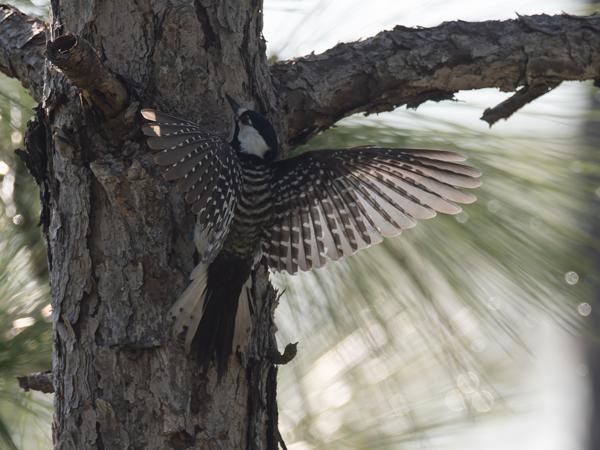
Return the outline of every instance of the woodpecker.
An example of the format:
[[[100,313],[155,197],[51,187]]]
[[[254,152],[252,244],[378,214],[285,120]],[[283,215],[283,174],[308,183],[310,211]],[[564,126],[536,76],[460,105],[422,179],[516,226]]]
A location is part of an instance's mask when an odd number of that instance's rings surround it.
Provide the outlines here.
[[[266,118],[258,112],[244,108],[227,96],[235,117],[235,128],[231,142],[205,131],[199,124],[149,109],[143,109],[141,113],[146,122],[142,130],[165,179],[177,182],[177,188],[196,215],[194,239],[200,258],[190,277],[191,282],[171,308],[175,335],[183,335],[186,352],[196,351],[204,368],[214,361],[220,375],[226,371],[230,356],[235,350],[236,317],[239,307],[248,308],[245,287],[257,263],[264,256],[271,271],[284,271],[290,274],[321,267],[328,261],[351,255],[415,225],[417,220],[433,218],[437,213],[456,214],[462,210],[457,204],[471,204],[477,197],[459,188],[471,189],[480,186],[478,171],[462,163],[466,158],[452,152],[435,150],[364,147],[312,151],[287,159],[278,159],[280,148],[274,128]]]

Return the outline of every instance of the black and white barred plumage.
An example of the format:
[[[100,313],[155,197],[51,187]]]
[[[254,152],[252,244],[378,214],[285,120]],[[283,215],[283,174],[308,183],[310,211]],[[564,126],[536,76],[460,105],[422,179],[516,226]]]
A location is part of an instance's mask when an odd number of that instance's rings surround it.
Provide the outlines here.
[[[417,220],[433,218],[437,212],[456,214],[462,210],[456,203],[471,204],[477,197],[460,189],[480,186],[479,171],[460,163],[466,159],[455,153],[443,151],[363,147],[343,150],[320,150],[284,160],[276,160],[278,148],[275,132],[267,120],[256,112],[240,108],[230,99],[236,115],[236,129],[231,143],[203,131],[199,125],[150,110],[143,110],[142,115],[148,122],[143,128],[158,165],[163,166],[165,179],[177,181],[177,187],[197,215],[195,239],[202,260],[190,276],[192,282],[172,308],[176,334],[185,332],[186,349],[196,346],[205,365],[215,358],[221,373],[225,370],[229,356],[235,350],[234,335],[249,332],[236,313],[240,305],[247,310],[247,299],[237,303],[254,266],[263,255],[272,270],[294,273],[322,266],[328,261],[347,256],[415,225]]]

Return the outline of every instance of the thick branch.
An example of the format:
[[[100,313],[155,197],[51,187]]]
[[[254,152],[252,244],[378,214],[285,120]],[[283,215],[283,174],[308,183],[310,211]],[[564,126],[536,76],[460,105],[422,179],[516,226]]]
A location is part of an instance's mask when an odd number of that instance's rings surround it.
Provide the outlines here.
[[[35,100],[40,101],[42,97],[46,23],[22,13],[12,6],[0,4],[0,72],[17,79],[28,89]]]
[[[47,44],[47,58],[61,70],[71,82],[81,90],[84,97],[101,110],[105,117],[112,118],[124,110],[128,103],[128,93],[124,86],[108,68],[104,66],[96,52],[87,41],[78,38],[70,34],[66,34]]]
[[[561,81],[596,79],[600,77],[600,14],[586,17],[541,15],[521,17],[515,20],[471,23],[458,21],[445,23],[433,28],[407,28],[399,26],[362,41],[346,44],[340,44],[320,55],[310,55],[294,60],[275,64],[272,69],[282,103],[286,109],[288,125],[288,144],[292,146],[304,142],[318,131],[328,128],[341,118],[357,112],[371,113],[392,110],[398,106],[416,107],[427,100],[452,99],[455,93],[462,90],[496,87],[504,91],[513,91],[522,86],[552,86]]]

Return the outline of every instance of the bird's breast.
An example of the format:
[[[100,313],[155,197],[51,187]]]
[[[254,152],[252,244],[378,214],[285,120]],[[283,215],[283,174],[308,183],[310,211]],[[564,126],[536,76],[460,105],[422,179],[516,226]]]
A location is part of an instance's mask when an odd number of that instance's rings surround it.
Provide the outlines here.
[[[231,229],[224,247],[228,250],[245,257],[255,256],[260,250],[260,243],[264,226],[271,221],[272,209],[271,173],[268,166],[261,164],[242,164],[242,188],[238,199]]]

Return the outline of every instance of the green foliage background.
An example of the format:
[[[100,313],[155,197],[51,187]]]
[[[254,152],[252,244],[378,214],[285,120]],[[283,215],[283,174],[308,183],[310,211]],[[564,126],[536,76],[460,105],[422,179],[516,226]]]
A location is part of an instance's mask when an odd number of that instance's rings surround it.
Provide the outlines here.
[[[49,369],[51,361],[51,330],[49,318],[49,294],[45,248],[38,225],[39,215],[39,195],[37,187],[14,151],[22,142],[25,125],[31,114],[34,104],[18,83],[5,77],[0,77],[0,315],[0,448],[13,449],[34,449],[40,444],[48,448],[51,399],[33,392],[25,393],[19,389],[15,377]]]
[[[597,152],[583,143],[578,123],[585,120],[586,110],[572,111],[561,116],[543,116],[548,126],[557,121],[572,126],[568,132],[542,138],[516,133],[478,132],[453,123],[432,122],[425,115],[420,129],[376,125],[354,120],[315,139],[306,149],[372,144],[404,147],[452,149],[465,154],[484,174],[484,184],[478,191],[478,203],[467,206],[459,216],[436,218],[345,261],[298,277],[277,280],[287,288],[279,310],[282,341],[300,340],[299,358],[292,363],[293,376],[282,370],[281,398],[296,398],[290,406],[283,402],[282,421],[304,446],[298,448],[359,449],[387,449],[410,448],[417,442],[427,443],[424,448],[456,448],[449,444],[436,444],[434,437],[451,435],[476,420],[497,418],[527,409],[519,406],[529,394],[519,385],[520,367],[529,358],[526,342],[548,316],[572,332],[590,332],[581,320],[591,302],[591,287],[597,276],[582,250],[599,245],[585,230],[585,214],[596,217],[587,207],[599,193],[586,177],[600,170]],[[585,99],[585,88],[572,101]],[[419,114],[400,111],[399,117]]]

